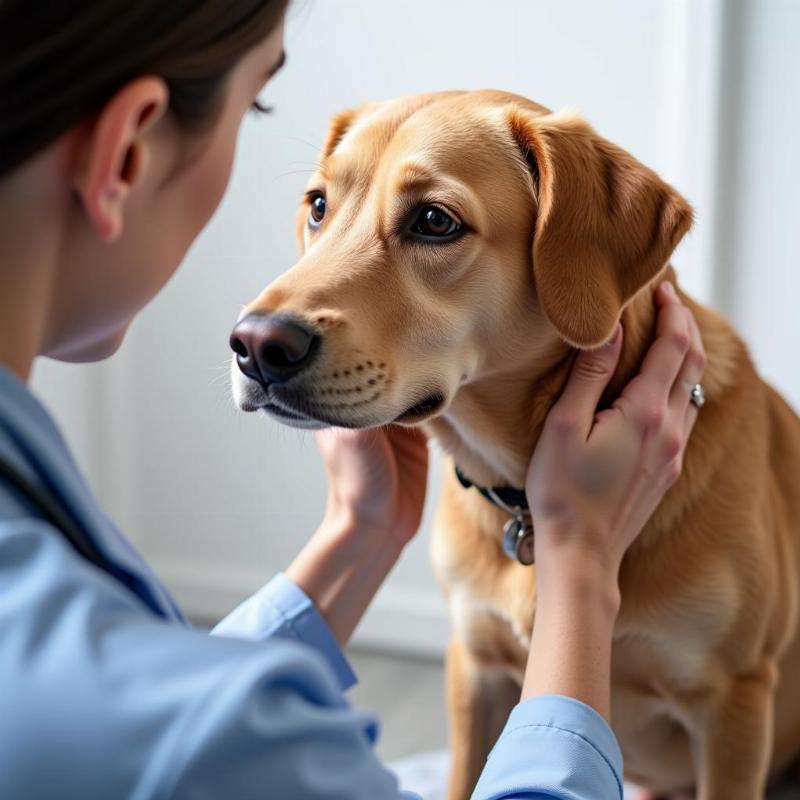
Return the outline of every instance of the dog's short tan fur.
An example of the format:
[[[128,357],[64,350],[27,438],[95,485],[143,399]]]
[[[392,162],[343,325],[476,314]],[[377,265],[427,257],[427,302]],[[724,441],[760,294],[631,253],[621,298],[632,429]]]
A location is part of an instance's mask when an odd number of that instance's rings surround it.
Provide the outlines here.
[[[486,92],[432,94],[364,106],[335,118],[310,190],[325,191],[329,208],[319,232],[308,228],[308,202],[302,203],[296,224],[304,256],[295,267],[266,290],[246,311],[292,312],[314,324],[322,337],[321,353],[308,370],[274,391],[273,401],[329,424],[364,427],[388,423],[425,424],[452,459],[477,483],[521,485],[544,418],[565,382],[576,347],[595,347],[607,338],[621,315],[625,331],[623,355],[609,398],[635,373],[654,332],[652,289],[658,279],[675,276],[666,264],[691,222],[691,210],[673,189],[574,115],[555,114],[514,94]],[[709,362],[703,380],[708,396],[685,457],[684,471],[622,564],[622,603],[614,640],[612,725],[622,745],[628,777],[663,794],[696,784],[700,800],[756,800],[767,780],[800,751],[800,640],[797,635],[800,556],[800,420],[757,375],[743,345],[724,318],[684,297],[697,317]],[[535,606],[535,570],[510,562],[499,548],[504,516],[475,492],[461,489],[448,468],[433,547],[436,569],[449,598],[454,631],[447,665],[454,765],[449,797],[467,799],[495,735],[518,696]],[[471,233],[447,245],[415,241],[406,235],[410,210],[428,203],[437,203],[470,227]],[[403,413],[433,392],[444,398],[439,408],[414,417]],[[241,381],[236,392],[243,405],[258,406],[258,388]]]

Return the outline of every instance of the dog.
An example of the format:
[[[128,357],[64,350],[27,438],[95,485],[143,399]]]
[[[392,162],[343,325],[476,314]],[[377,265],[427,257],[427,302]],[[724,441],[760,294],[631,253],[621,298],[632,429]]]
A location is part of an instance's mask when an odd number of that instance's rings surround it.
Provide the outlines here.
[[[536,569],[505,556],[502,531],[510,515],[469,487],[523,487],[527,466],[548,411],[562,392],[576,351],[604,344],[621,318],[624,329],[623,355],[605,400],[611,401],[638,370],[654,334],[653,289],[664,279],[676,282],[669,257],[692,223],[692,209],[674,188],[575,114],[555,113],[522,97],[497,91],[435,93],[364,105],[335,116],[296,218],[301,260],[245,308],[232,336],[234,397],[244,410],[260,409],[295,427],[422,425],[447,453],[448,465],[432,543],[435,569],[448,598],[453,630],[446,666],[453,764],[450,800],[468,798],[495,739],[519,695],[536,605]],[[678,292],[697,319],[708,358],[703,380],[707,398],[684,456],[683,472],[624,559],[620,574],[621,606],[614,632],[611,722],[624,754],[627,778],[662,797],[694,786],[700,800],[755,800],[800,751],[800,640],[797,620],[800,558],[800,420],[778,394],[760,379],[742,342],[725,318]]]

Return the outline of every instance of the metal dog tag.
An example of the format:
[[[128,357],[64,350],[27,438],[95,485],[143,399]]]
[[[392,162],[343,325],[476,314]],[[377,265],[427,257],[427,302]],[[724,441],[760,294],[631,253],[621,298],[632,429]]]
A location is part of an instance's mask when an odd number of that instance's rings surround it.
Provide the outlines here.
[[[534,549],[534,540],[533,529],[522,515],[515,515],[505,524],[503,532],[503,551],[511,558],[526,566],[533,564],[535,560]]]

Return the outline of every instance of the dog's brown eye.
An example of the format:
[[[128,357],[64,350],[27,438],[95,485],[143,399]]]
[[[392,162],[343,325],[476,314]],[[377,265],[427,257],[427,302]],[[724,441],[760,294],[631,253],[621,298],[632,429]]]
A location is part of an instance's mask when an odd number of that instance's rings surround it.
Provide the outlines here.
[[[310,200],[309,224],[312,228],[316,228],[320,226],[324,218],[326,211],[326,201],[324,196],[320,194],[315,194]]]
[[[411,232],[425,237],[441,239],[453,237],[461,231],[462,226],[441,208],[433,205],[429,205],[422,208],[411,227]]]

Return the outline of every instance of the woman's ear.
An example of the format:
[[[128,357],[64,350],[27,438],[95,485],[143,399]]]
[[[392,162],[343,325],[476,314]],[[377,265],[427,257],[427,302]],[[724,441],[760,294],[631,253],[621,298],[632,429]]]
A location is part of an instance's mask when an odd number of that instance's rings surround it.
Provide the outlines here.
[[[674,189],[629,154],[597,134],[587,123],[575,115],[557,114],[540,115],[516,106],[507,112],[507,121],[528,165],[534,164],[538,207],[533,240],[533,270],[542,309],[563,338],[574,347],[593,348],[605,342],[612,333],[623,308],[638,291],[657,276],[692,223],[692,208]]]
[[[156,77],[143,77],[127,84],[108,101],[99,113],[77,159],[73,179],[73,185],[79,196],[88,219],[97,234],[106,241],[112,242],[119,238],[123,229],[123,214],[126,201],[131,189],[147,169],[149,153],[143,135],[166,113],[170,96],[165,81]]]

